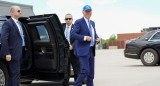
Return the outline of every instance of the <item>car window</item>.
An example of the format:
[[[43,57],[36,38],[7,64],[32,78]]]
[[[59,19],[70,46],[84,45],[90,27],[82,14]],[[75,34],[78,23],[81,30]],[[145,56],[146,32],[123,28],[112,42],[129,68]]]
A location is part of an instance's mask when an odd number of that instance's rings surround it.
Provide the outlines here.
[[[148,32],[137,39],[140,40],[145,41],[151,38],[151,37],[155,32],[156,31],[152,31]]]
[[[45,25],[38,25],[40,26],[36,26],[36,28],[40,37],[40,40],[49,40],[49,36],[46,28]]]
[[[158,32],[150,39],[153,40],[160,40],[160,32]]]

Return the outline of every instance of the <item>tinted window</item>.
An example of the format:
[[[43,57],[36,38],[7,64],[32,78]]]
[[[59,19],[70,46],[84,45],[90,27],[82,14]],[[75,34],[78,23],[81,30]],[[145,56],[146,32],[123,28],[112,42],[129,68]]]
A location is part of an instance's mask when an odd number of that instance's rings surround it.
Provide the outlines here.
[[[36,26],[36,28],[40,37],[40,40],[49,40],[49,36],[46,28],[44,25],[38,25],[40,26]]]
[[[148,32],[140,37],[138,38],[141,40],[145,41],[145,40],[150,38],[153,34],[154,33],[156,32],[153,31],[149,31],[151,32]]]
[[[153,40],[160,40],[160,32],[158,32],[150,39]]]

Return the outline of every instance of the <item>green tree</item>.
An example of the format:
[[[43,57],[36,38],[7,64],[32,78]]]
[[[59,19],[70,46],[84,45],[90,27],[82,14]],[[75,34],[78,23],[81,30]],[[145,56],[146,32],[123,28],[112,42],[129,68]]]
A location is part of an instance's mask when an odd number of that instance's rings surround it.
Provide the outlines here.
[[[101,37],[101,42],[102,44],[106,44],[107,42],[108,41],[104,39],[102,38]]]
[[[108,40],[109,41],[116,41],[117,39],[115,35],[113,33]]]

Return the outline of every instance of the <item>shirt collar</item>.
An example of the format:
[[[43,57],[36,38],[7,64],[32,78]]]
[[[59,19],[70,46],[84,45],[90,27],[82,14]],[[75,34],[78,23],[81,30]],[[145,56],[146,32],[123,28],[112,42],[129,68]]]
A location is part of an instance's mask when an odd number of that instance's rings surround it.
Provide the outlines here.
[[[14,19],[16,18],[11,17],[16,24],[18,20]]]
[[[71,25],[73,24],[69,25],[69,27],[73,26]],[[66,28],[68,26],[66,23]]]
[[[85,21],[88,23],[89,20],[88,19],[84,17]]]

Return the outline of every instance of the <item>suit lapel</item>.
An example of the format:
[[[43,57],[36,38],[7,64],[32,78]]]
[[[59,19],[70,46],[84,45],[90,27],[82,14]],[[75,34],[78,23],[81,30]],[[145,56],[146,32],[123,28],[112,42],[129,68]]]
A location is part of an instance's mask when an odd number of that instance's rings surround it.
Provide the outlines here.
[[[63,27],[65,33],[66,26],[66,22],[63,26]],[[73,29],[73,24],[72,24],[70,32],[70,34]]]
[[[71,26],[70,35],[71,33],[71,32],[73,29],[73,23]],[[69,34],[70,43],[71,43],[71,39]]]
[[[10,18],[12,23],[16,30],[19,35],[21,36],[18,28],[16,24],[12,18]]]
[[[73,24],[72,24],[70,32],[70,34],[73,29]]]
[[[86,28],[85,27],[86,32],[88,32],[90,34],[88,26],[84,18],[82,18],[82,22],[83,24]]]

